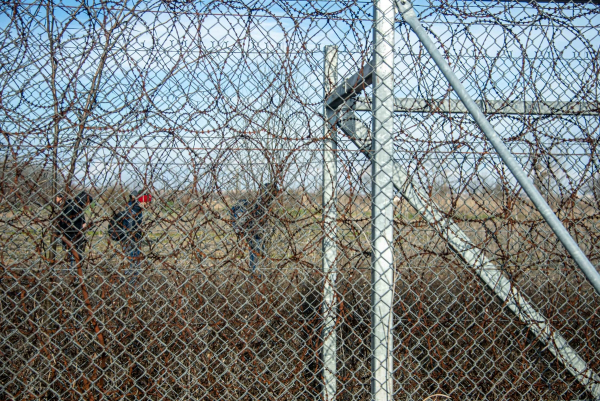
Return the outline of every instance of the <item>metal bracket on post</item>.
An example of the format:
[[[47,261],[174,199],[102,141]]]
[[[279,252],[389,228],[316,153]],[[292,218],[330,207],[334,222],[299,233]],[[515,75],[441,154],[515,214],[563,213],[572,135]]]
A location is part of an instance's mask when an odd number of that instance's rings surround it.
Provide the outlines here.
[[[336,321],[337,307],[335,299],[335,287],[337,272],[336,264],[337,250],[337,213],[336,209],[337,197],[337,142],[335,120],[336,112],[324,104],[324,111],[325,118],[324,127],[324,137],[322,142],[323,158],[323,197],[322,201],[323,209],[322,269],[324,279],[322,312],[323,316],[322,340],[323,339],[322,352],[323,380],[322,395],[323,401],[334,400],[337,391],[336,366],[337,362],[336,355]],[[337,48],[333,46],[326,46],[324,54],[324,97],[326,100],[337,80]]]
[[[457,94],[473,118],[509,169],[558,238],[596,291],[600,296],[600,274],[582,251],[531,181],[522,168],[490,124],[480,109],[470,96],[458,78],[454,73],[434,44],[420,22],[411,3],[407,0],[396,0],[396,5],[405,20],[410,26]]]
[[[393,141],[394,119],[394,30],[395,12],[393,0],[374,0],[372,83],[373,87],[373,136],[371,144],[372,178],[371,236],[372,248],[371,289],[371,389],[373,401],[388,401],[393,399],[393,303],[394,299],[393,222],[393,156],[394,152]]]

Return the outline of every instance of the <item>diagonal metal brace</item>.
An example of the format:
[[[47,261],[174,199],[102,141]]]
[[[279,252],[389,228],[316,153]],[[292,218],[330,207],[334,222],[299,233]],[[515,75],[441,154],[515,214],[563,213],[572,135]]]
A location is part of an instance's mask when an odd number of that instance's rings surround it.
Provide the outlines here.
[[[595,290],[600,296],[600,274],[586,256],[531,181],[520,165],[503,142],[478,106],[473,100],[436,47],[421,24],[410,1],[406,0],[396,0],[396,6],[406,22],[412,29],[446,78],[473,118],[495,149],[498,154],[529,197],[539,212],[551,228]]]
[[[587,364],[569,344],[561,334],[553,328],[545,317],[536,311],[534,307],[523,297],[519,291],[496,265],[483,255],[482,251],[473,244],[470,239],[451,219],[444,217],[439,208],[409,177],[407,172],[398,162],[394,161],[393,172],[393,182],[396,189],[401,192],[403,196],[424,218],[465,262],[500,299],[531,331],[539,340],[546,344],[548,348],[555,356],[596,399],[600,399],[600,377]],[[336,124],[349,139],[370,159],[371,142],[369,129],[353,110],[345,108],[338,112],[331,123]]]
[[[325,107],[334,110],[336,109],[346,102],[346,100],[357,95],[363,91],[364,89],[372,84],[373,72],[372,61],[369,61],[366,65],[362,66],[356,73],[349,78],[343,80],[341,84],[337,86],[329,96],[325,99]]]

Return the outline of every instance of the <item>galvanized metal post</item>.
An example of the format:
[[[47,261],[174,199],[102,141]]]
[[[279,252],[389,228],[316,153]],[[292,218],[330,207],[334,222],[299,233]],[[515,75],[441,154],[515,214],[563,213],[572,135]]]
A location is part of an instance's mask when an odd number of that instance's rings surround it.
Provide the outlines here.
[[[322,397],[324,401],[335,399],[336,389],[336,333],[335,329],[337,306],[335,299],[337,243],[337,229],[336,225],[337,215],[336,209],[337,191],[337,142],[335,122],[335,111],[324,105],[324,114],[326,119],[324,125],[324,138],[322,143],[323,155],[323,238],[322,242],[323,252],[322,266],[324,279],[323,300],[323,328],[322,332],[323,338],[322,360],[323,372],[323,380]],[[337,79],[337,46],[326,46],[324,54],[324,100],[335,86]]]
[[[392,339],[393,317],[394,270],[393,253],[393,139],[394,95],[393,91],[394,81],[393,75],[394,63],[394,23],[395,13],[393,0],[375,0],[374,5],[373,48],[373,121],[372,155],[372,231],[371,235],[372,253],[371,283],[372,287],[371,312],[372,325],[371,340],[372,351],[371,360],[371,382],[372,400],[376,401],[393,400],[393,343]]]
[[[440,212],[441,208],[420,188],[419,184],[411,179],[409,173],[398,163],[394,160],[394,186],[437,232],[449,245],[501,300],[531,331],[557,358],[594,397],[600,400],[600,377],[594,371],[558,331],[552,327],[551,323],[529,303],[517,287],[504,274],[501,269],[486,257],[452,219],[446,217]],[[341,119],[338,115],[338,125],[342,132],[348,136],[367,157],[371,157],[368,151],[371,147],[369,130],[352,109],[348,109],[340,112]]]

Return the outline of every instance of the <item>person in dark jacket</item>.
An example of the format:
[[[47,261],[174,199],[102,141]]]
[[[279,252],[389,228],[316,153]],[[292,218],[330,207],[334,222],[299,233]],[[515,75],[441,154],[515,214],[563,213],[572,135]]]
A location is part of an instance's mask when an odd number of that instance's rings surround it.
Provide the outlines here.
[[[75,200],[78,205],[82,211],[80,219],[81,219],[82,225],[81,231],[83,236],[85,237],[85,232],[89,227],[85,219],[85,210],[93,201],[92,195],[87,194],[84,190],[76,196]],[[85,240],[84,243],[85,245]]]
[[[73,269],[78,261],[82,261],[84,240],[83,229],[84,221],[83,210],[76,201],[68,198],[65,194],[59,193],[56,197],[56,205],[63,206],[56,222],[56,235],[61,241],[64,250],[67,251],[70,268]]]
[[[239,200],[231,209],[232,223],[234,230],[238,236],[248,244],[249,250],[249,265],[253,273],[256,270],[257,264],[260,259],[266,256],[265,247],[266,243],[270,236],[269,224],[269,215],[272,204],[278,193],[278,189],[276,183],[262,184],[257,195],[253,202],[246,199]]]
[[[130,281],[133,285],[137,281],[137,277],[140,273],[142,253],[141,252],[141,242],[143,238],[142,226],[143,222],[143,211],[149,204],[152,199],[150,195],[141,191],[135,191],[130,195],[127,207],[127,213],[124,222],[126,235],[121,242],[125,254],[129,260],[129,269],[125,270],[125,275],[132,276]]]
[[[83,209],[87,208],[93,201],[93,197],[84,191],[82,191],[77,195],[76,200],[79,206]]]

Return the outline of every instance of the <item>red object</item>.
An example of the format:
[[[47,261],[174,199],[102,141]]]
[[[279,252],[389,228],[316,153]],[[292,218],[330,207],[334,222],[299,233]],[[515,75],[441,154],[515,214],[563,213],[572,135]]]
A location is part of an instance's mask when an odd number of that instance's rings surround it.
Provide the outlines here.
[[[143,195],[138,198],[138,202],[143,203],[147,203],[151,202],[152,197],[150,196],[152,195]]]

